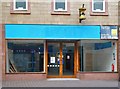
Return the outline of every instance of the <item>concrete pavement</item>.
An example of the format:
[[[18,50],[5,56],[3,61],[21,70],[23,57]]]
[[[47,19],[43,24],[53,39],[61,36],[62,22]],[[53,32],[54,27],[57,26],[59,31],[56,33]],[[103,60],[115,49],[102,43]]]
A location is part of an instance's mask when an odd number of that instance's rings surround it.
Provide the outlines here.
[[[2,84],[3,87],[118,87],[119,85],[118,86],[118,81],[112,80],[114,81],[107,80],[109,81],[101,80],[79,80],[75,79],[71,80],[72,79],[64,80],[59,79],[61,80],[56,80],[52,79],[54,80],[47,79],[45,80],[41,80],[37,81],[39,80],[34,81],[36,80],[32,81],[3,81]]]

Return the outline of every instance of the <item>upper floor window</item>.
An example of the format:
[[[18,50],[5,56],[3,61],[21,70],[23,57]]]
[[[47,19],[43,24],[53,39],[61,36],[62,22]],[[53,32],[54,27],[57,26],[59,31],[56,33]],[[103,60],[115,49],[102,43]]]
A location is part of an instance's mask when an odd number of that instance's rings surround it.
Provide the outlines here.
[[[28,10],[28,0],[14,0],[14,5],[13,3],[14,7],[14,10]]]
[[[105,12],[105,0],[92,0],[92,12]]]
[[[67,0],[54,0],[54,11],[67,11]]]

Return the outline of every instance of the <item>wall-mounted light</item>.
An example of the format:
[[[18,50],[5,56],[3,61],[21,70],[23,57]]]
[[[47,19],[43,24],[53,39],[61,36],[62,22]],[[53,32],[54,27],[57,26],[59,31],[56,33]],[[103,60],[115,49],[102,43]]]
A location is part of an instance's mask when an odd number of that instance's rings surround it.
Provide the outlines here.
[[[85,9],[84,5],[83,3],[82,8],[79,8],[79,21],[81,24],[81,21],[86,19],[85,15],[86,7]]]

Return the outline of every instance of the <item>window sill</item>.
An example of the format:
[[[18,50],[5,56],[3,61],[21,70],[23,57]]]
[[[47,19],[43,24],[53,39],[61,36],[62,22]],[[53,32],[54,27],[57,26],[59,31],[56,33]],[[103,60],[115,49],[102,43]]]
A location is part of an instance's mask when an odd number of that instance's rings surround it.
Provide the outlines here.
[[[90,16],[108,16],[108,13],[100,12],[94,12],[90,13]]]
[[[47,74],[44,72],[17,72],[15,73],[4,73],[7,74]]]
[[[28,11],[24,11],[20,10],[22,11],[11,11],[10,14],[30,14],[32,12]]]
[[[117,72],[93,72],[95,71],[91,72],[86,72],[78,71],[78,73],[86,74],[89,73],[119,73]]]
[[[56,12],[51,12],[51,15],[70,15],[70,12],[60,11],[54,11]]]

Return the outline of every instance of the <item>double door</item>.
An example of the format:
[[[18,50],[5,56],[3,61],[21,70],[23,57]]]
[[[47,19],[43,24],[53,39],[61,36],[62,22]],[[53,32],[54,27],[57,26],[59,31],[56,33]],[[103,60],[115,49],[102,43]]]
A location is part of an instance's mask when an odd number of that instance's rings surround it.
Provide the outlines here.
[[[75,77],[75,69],[76,71],[75,64],[75,57],[76,59],[75,54],[75,42],[70,42],[72,43],[68,42],[47,42],[47,61],[48,59],[47,64],[47,77],[52,77],[52,78],[56,77],[54,78],[59,77]]]

